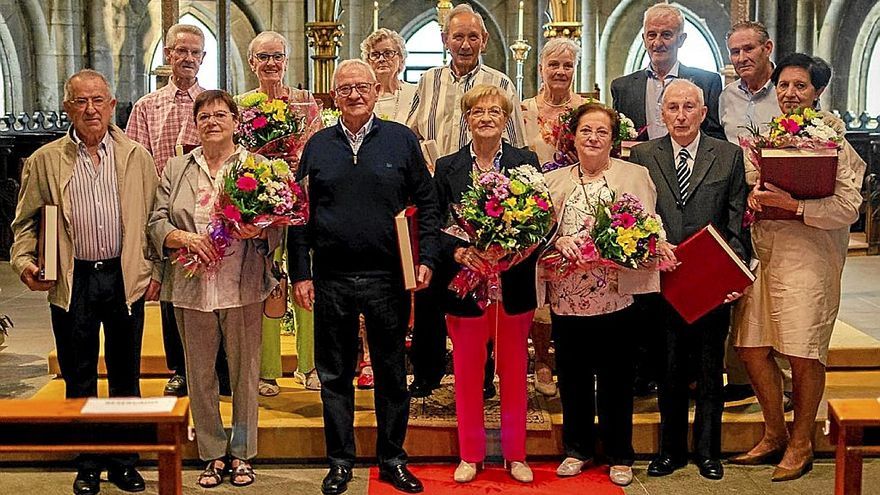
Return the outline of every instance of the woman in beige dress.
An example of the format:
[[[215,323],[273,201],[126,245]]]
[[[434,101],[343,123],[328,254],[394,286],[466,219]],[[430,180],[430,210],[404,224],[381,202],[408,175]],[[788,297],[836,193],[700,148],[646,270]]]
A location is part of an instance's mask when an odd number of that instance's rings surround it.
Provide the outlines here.
[[[841,277],[847,251],[850,225],[857,220],[862,197],[860,193],[865,164],[845,140],[839,158],[834,195],[822,199],[796,200],[788,193],[770,184],[764,189],[754,187],[748,198],[749,206],[757,212],[768,205],[798,213],[798,220],[760,220],[752,226],[753,250],[760,263],[755,283],[738,309],[738,324],[735,345],[747,369],[762,409],[765,422],[764,437],[751,450],[729,460],[734,464],[758,464],[779,462],[772,476],[773,482],[799,478],[812,468],[814,430],[817,411],[824,389],[829,342],[839,308]],[[814,106],[831,78],[831,68],[821,59],[798,53],[787,56],[778,63],[772,77],[781,111],[786,112]],[[794,425],[789,437],[783,413],[780,370],[774,359],[774,355],[782,355],[790,360],[793,380]],[[829,113],[822,113],[824,121],[840,131],[844,123]],[[759,172],[748,162],[747,179],[752,185],[757,182]]]
[[[553,126],[558,123],[559,116],[581,105],[585,101],[572,88],[581,49],[577,43],[567,38],[554,38],[545,44],[540,54],[539,69],[543,83],[538,95],[522,102],[525,135],[527,146],[538,155],[539,162],[542,166],[553,162],[557,144],[553,134]],[[539,310],[536,315],[536,323],[532,327],[530,334],[535,350],[535,389],[546,396],[555,396],[558,390],[553,378],[550,357],[550,332],[549,317],[545,310]],[[573,157],[572,163],[577,159]]]
[[[552,134],[554,125],[558,123],[559,116],[576,108],[585,102],[572,88],[573,83],[580,55],[580,46],[569,38],[553,38],[544,45],[539,58],[539,70],[543,83],[537,95],[522,102],[525,134],[527,146],[538,155],[539,161],[543,165],[553,161],[557,143]]]

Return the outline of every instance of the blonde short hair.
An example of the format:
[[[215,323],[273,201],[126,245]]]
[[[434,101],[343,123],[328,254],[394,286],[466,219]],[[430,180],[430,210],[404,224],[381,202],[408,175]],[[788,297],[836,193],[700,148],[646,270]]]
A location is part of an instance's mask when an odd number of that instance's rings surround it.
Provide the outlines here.
[[[284,47],[284,54],[287,55],[290,53],[290,45],[286,37],[275,31],[263,31],[253,38],[249,44],[247,53],[248,59],[253,58],[255,47],[261,43],[271,41],[276,41],[282,43]]]
[[[684,25],[685,19],[680,9],[672,5],[664,3],[657,3],[648,8],[644,13],[643,26],[645,25],[650,18],[668,16],[674,17],[678,22],[678,33],[682,33],[684,29]]]
[[[398,69],[398,75],[404,70],[407,53],[405,41],[400,34],[395,31],[385,28],[379,28],[364,39],[360,45],[362,61],[368,62],[369,53],[376,44],[387,39],[391,41],[395,46],[396,51],[399,53],[400,61]]]
[[[499,87],[486,84],[480,84],[475,86],[463,95],[460,102],[462,113],[467,113],[476,103],[485,98],[495,97],[500,101],[500,105],[503,111],[509,116],[513,109],[512,103],[508,97]]]

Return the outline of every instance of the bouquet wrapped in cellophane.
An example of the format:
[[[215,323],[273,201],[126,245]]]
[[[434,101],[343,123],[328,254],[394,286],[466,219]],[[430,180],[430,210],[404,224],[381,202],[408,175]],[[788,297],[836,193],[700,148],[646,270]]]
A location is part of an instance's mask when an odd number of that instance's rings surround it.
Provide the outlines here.
[[[841,121],[830,114],[811,108],[803,108],[776,117],[769,122],[763,131],[757,126],[740,126],[746,129],[749,133],[739,137],[741,147],[748,151],[748,157],[756,169],[760,170],[760,149],[765,148],[777,149],[784,148],[809,149],[841,149],[844,138],[844,129]]]
[[[478,273],[467,267],[461,268],[448,287],[461,299],[470,294],[482,309],[500,297],[500,273],[517,264],[529,256],[548,233],[553,223],[552,208],[548,189],[540,172],[527,164],[509,170],[508,174],[492,171],[475,176],[474,184],[462,197],[460,203],[453,206],[453,216],[456,224],[444,230],[447,233],[466,240],[483,253],[491,268],[488,273]]]
[[[579,247],[583,262],[591,264],[617,265],[633,269],[637,269],[647,266],[659,259],[658,244],[666,239],[659,216],[648,213],[638,198],[625,192],[620,199],[613,199],[609,202],[600,202],[593,207],[592,215],[588,216],[582,229],[574,235],[575,242]],[[555,247],[550,247],[541,257],[539,261],[544,279],[556,279],[565,277],[578,270],[577,263],[564,257]]]
[[[254,92],[237,97],[237,102],[241,110],[240,120],[235,135],[237,142],[252,152],[269,158],[286,160],[295,175],[303,148],[310,137],[323,127],[320,103],[312,100],[300,101],[291,100],[286,96],[272,100],[263,92]]]
[[[178,250],[175,261],[183,266],[188,277],[216,270],[223,258],[236,241],[232,233],[241,226],[250,225],[262,228],[297,225],[303,225],[308,222],[309,212],[307,199],[304,191],[296,181],[288,162],[282,159],[259,161],[250,153],[242,153],[242,157],[225,170],[222,180],[222,186],[216,197],[212,218],[208,226],[208,233],[216,250],[220,255],[220,260],[208,265],[195,254],[184,248]]]

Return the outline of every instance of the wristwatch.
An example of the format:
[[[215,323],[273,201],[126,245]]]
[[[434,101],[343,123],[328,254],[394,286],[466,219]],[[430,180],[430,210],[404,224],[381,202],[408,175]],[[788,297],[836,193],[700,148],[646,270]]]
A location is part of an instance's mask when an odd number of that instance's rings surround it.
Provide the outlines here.
[[[805,202],[804,200],[798,200],[797,206],[796,215],[801,216],[804,214]]]

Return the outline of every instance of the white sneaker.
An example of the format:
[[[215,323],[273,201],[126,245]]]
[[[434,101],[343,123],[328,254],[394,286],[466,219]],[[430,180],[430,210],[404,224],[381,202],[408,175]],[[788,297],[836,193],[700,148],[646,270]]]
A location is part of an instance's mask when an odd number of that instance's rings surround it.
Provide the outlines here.
[[[609,477],[611,482],[619,486],[628,486],[633,481],[633,474],[631,466],[619,465],[610,466]]]
[[[466,483],[471,481],[475,478],[478,469],[476,463],[470,463],[462,460],[454,472],[454,480],[459,483]]]
[[[556,471],[556,474],[561,477],[568,477],[577,475],[582,471],[585,461],[572,457],[566,457],[558,467]]]

